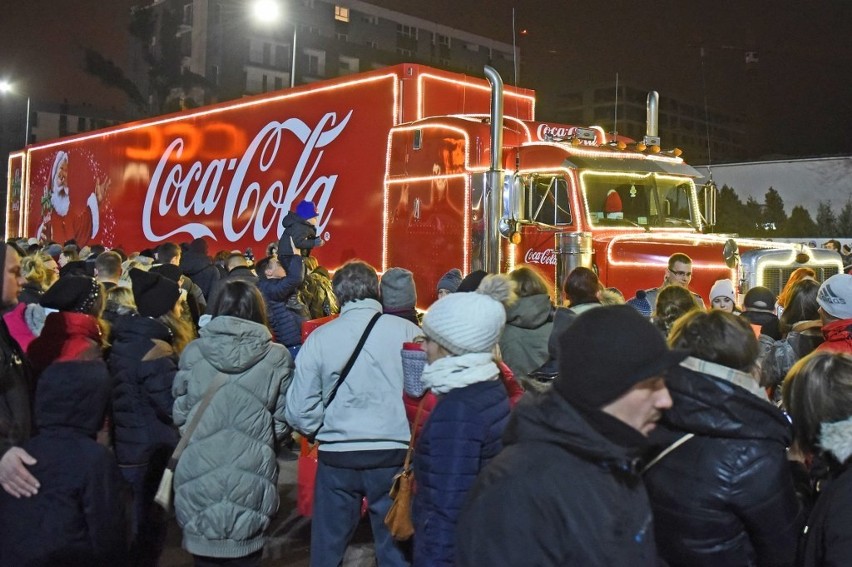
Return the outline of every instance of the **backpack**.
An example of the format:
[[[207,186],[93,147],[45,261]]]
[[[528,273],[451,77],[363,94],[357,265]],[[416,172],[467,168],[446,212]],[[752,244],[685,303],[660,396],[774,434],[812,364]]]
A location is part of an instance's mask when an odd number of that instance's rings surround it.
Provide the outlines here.
[[[339,312],[336,299],[332,287],[331,281],[326,277],[314,271],[306,275],[302,285],[299,290],[299,295],[302,303],[307,307],[311,319],[315,319],[325,317]]]

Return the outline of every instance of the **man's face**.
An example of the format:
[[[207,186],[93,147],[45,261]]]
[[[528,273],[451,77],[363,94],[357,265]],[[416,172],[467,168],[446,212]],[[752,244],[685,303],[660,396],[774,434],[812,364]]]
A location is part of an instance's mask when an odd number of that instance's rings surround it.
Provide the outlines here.
[[[264,273],[267,279],[277,279],[282,278],[286,276],[286,272],[283,267],[278,261],[273,259],[268,262],[266,267]]]
[[[839,252],[834,242],[829,241],[824,244],[824,248],[829,250],[833,250],[834,251]]]
[[[675,262],[671,268],[667,268],[666,279],[666,283],[670,285],[677,285],[683,287],[688,287],[692,277],[692,266],[693,265],[681,262]]]
[[[3,307],[12,306],[18,303],[18,294],[22,286],[26,281],[21,272],[20,258],[15,250],[6,244],[6,256],[4,270],[4,277],[2,299]]]
[[[657,376],[645,380],[637,384],[620,397],[602,408],[602,410],[635,429],[646,436],[654,429],[664,410],[669,409],[672,405],[672,401],[662,376]]]

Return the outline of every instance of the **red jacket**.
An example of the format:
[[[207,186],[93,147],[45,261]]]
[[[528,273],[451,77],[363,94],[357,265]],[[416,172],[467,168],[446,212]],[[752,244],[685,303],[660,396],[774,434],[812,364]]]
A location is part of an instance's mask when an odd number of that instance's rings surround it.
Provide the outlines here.
[[[32,363],[36,376],[40,375],[46,367],[55,362],[60,362],[86,360],[96,360],[102,358],[102,336],[98,321],[95,317],[86,314],[67,312],[55,312],[48,315],[40,336],[31,342],[27,350],[27,354]]]
[[[852,354],[852,319],[845,319],[831,322],[823,326],[822,330],[825,340],[816,350],[821,351],[841,352],[845,353]]]

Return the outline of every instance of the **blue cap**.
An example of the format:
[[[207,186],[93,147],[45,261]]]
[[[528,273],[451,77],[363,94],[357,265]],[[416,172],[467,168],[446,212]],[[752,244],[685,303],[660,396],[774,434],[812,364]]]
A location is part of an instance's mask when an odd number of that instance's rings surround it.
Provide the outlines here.
[[[311,201],[303,200],[297,204],[296,209],[296,214],[306,220],[309,220],[318,216],[315,206]]]

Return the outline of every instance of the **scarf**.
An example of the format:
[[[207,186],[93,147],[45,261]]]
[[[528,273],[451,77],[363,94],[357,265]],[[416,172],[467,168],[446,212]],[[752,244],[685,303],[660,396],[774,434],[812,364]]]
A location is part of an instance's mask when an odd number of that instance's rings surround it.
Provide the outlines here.
[[[444,394],[452,390],[488,380],[496,380],[499,376],[499,369],[493,359],[492,353],[470,353],[462,355],[445,357],[425,366],[423,371],[422,378],[424,385],[436,394]]]

